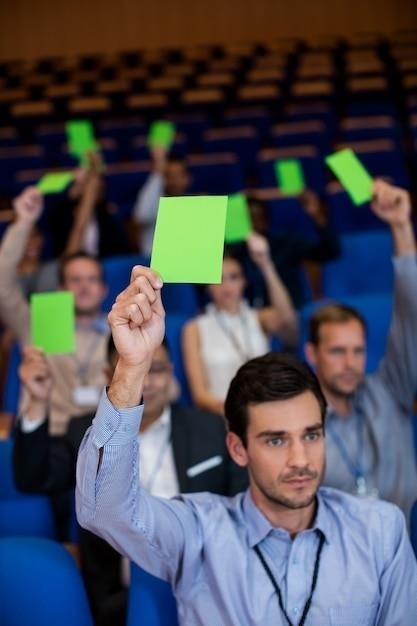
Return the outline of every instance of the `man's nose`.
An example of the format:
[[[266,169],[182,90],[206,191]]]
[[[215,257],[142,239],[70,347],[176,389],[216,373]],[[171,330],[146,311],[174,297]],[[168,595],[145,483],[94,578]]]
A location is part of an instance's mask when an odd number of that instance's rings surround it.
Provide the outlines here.
[[[291,467],[305,467],[308,463],[305,442],[297,439],[291,442],[289,446],[288,459],[288,465]]]

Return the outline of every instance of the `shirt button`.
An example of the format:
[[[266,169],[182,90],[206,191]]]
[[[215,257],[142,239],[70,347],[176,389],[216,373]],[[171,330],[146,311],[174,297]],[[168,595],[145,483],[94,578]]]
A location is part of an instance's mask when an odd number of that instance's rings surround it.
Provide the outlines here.
[[[299,612],[299,609],[300,608],[296,607],[293,609],[293,612],[296,616]]]

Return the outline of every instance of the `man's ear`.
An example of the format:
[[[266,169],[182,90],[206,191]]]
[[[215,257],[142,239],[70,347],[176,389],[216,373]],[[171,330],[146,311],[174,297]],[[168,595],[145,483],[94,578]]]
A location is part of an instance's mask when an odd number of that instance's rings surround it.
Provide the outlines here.
[[[228,432],[226,438],[226,443],[230,456],[234,460],[236,464],[242,467],[246,467],[248,463],[248,458],[246,449],[240,437],[238,437],[234,432]]]
[[[317,361],[316,354],[316,346],[310,342],[307,342],[304,346],[304,351],[305,357],[308,362],[311,366],[315,367]]]

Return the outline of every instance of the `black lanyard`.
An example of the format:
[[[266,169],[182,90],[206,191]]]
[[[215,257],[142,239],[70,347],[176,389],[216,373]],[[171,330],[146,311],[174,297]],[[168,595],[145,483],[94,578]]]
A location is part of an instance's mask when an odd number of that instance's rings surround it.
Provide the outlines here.
[[[318,528],[315,532],[319,537],[319,542],[316,555],[312,580],[310,594],[305,604],[301,618],[298,626],[304,626],[311,604],[314,591],[317,583],[321,554],[325,539],[324,534]],[[280,608],[286,619],[289,626],[294,626],[289,617],[283,605],[282,595],[278,584],[258,545],[255,545],[254,549],[264,568],[274,588],[277,595]]]

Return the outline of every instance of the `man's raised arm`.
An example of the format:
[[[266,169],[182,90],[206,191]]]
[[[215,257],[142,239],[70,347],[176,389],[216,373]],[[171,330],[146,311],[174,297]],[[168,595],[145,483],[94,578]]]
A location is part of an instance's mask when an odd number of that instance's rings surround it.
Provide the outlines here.
[[[95,417],[81,444],[77,464],[77,485],[76,489],[77,515],[80,524],[106,540],[120,552],[154,575],[170,580],[175,574],[184,550],[186,531],[196,534],[193,524],[193,516],[182,502],[173,502],[153,497],[140,487],[138,459],[138,432],[143,409],[140,405],[144,381],[149,371],[154,351],[161,344],[165,331],[164,312],[161,300],[162,280],[148,267],[136,266],[133,270],[130,284],[117,298],[108,317],[119,358],[110,387],[103,394]]]

